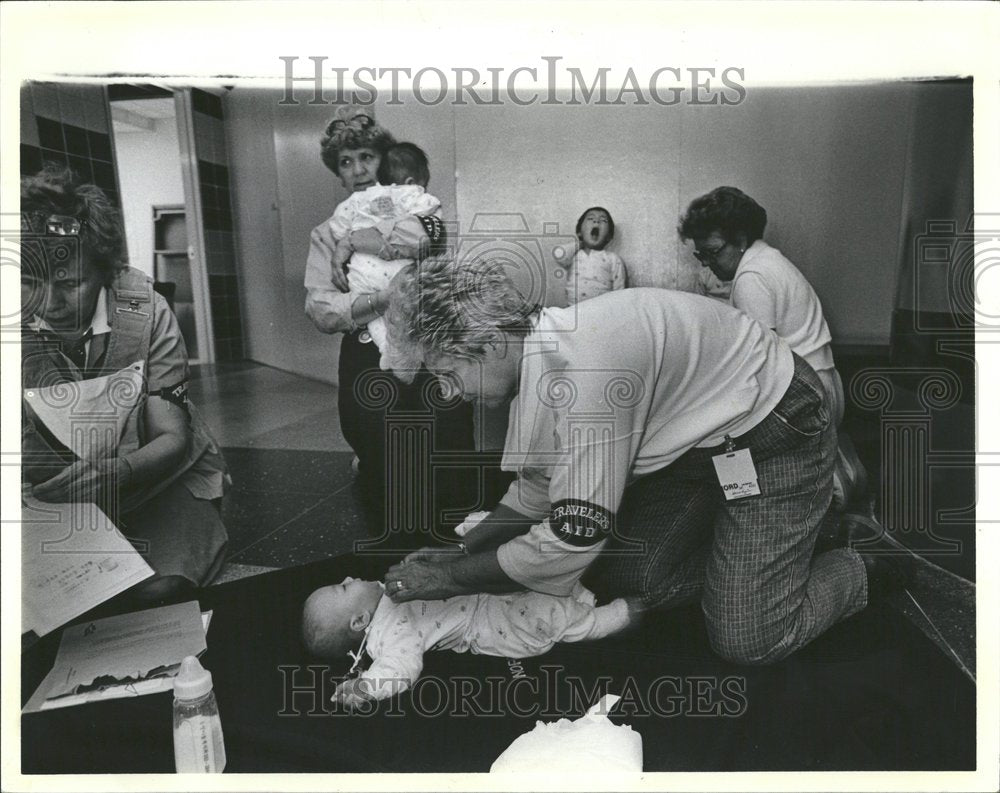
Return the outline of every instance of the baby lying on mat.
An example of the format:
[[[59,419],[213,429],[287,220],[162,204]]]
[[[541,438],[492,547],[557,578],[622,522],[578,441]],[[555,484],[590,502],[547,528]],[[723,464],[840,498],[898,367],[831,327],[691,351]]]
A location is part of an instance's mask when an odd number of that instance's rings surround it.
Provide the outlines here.
[[[364,649],[374,661],[368,670],[338,686],[332,700],[357,708],[366,699],[386,699],[407,689],[418,679],[423,667],[423,653],[428,650],[447,650],[516,658],[542,655],[556,643],[598,639],[624,629],[629,623],[629,608],[622,597],[600,607],[594,605],[594,596],[579,583],[572,597],[560,597],[529,591],[500,595],[487,594],[465,595],[434,601],[412,601],[395,605],[384,593],[382,583],[347,578],[341,584],[322,587],[311,594],[303,607],[303,641],[312,653],[328,659],[348,654],[355,658],[355,667]]]

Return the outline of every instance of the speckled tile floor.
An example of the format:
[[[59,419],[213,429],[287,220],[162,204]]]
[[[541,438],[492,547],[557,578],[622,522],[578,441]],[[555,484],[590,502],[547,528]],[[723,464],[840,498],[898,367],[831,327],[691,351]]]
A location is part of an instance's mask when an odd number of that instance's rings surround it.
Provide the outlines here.
[[[234,484],[224,501],[223,514],[230,536],[227,565],[222,574],[222,581],[302,564],[352,551],[355,541],[365,538],[360,503],[350,465],[353,454],[340,432],[335,387],[250,362],[195,367],[189,393],[222,445]]]
[[[235,483],[224,504],[224,515],[230,535],[229,560],[222,574],[222,582],[299,565],[353,551],[355,541],[365,539],[360,502],[350,465],[352,454],[339,429],[335,387],[250,362],[195,367],[189,393],[222,444]],[[975,585],[953,571],[969,567],[967,560],[942,559],[939,565],[921,562],[908,591],[892,595],[889,604],[918,626],[964,674],[975,680]],[[879,471],[877,428],[859,421],[850,430],[868,470]]]

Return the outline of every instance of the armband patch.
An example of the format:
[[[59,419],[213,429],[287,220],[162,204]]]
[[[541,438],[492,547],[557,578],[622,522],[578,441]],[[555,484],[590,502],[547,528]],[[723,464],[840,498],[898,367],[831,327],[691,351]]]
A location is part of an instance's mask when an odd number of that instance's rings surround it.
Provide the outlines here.
[[[612,513],[601,506],[580,500],[569,499],[560,501],[553,505],[549,518],[550,531],[559,540],[575,547],[588,547],[594,545],[610,536],[612,523]]]
[[[419,215],[417,217],[421,224],[430,242],[432,249],[442,245],[444,241],[445,233],[445,227],[443,222],[440,218],[430,215]]]
[[[188,383],[184,381],[172,387],[166,387],[154,392],[150,392],[150,396],[158,396],[183,408],[186,410],[188,405]]]

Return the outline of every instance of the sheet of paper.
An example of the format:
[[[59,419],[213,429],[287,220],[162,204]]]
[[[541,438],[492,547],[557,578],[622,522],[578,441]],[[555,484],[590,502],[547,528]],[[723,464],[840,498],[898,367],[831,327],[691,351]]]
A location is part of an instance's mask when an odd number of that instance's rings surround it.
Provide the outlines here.
[[[24,398],[27,404],[58,440],[81,459],[94,462],[114,455],[128,417],[134,409],[142,392],[144,361],[139,361],[113,374],[82,381],[61,383],[53,386],[24,389]]]
[[[45,678],[24,708],[22,712],[27,713],[61,708],[107,700],[134,697],[170,691],[176,674],[175,666],[168,675],[138,682],[121,685],[114,685],[73,695],[60,696],[53,699],[47,698],[55,685],[57,672],[55,668]],[[207,634],[212,616],[212,610],[201,613],[203,627]]]
[[[152,575],[153,571],[101,510],[95,504],[49,504],[25,496],[22,500],[22,632],[33,629],[40,637]]]
[[[54,687],[48,691],[48,698],[79,692],[82,688],[105,682],[110,685],[143,680],[162,674],[167,674],[188,655],[200,655],[206,648],[205,632],[197,600],[156,608],[73,625],[64,630],[53,669],[55,674]]]

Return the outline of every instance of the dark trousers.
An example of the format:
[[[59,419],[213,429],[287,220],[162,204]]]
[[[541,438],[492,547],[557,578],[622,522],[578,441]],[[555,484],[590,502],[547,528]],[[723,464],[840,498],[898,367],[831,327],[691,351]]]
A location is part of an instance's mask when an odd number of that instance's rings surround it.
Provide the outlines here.
[[[357,333],[344,335],[340,353],[338,402],[342,432],[361,462],[359,479],[368,531],[373,540],[358,549],[382,552],[411,549],[454,537],[453,528],[469,512],[491,506],[483,502],[493,496],[484,492],[482,474],[476,470],[472,405],[459,400],[445,400],[434,377],[423,369],[410,385],[379,369],[379,353],[375,344],[361,342]]]
[[[132,543],[153,569],[157,577],[181,576],[196,587],[209,586],[223,566],[228,538],[227,531],[221,517],[221,499],[207,500],[197,498],[191,494],[181,478],[132,511],[118,514],[116,523],[123,534]]]

